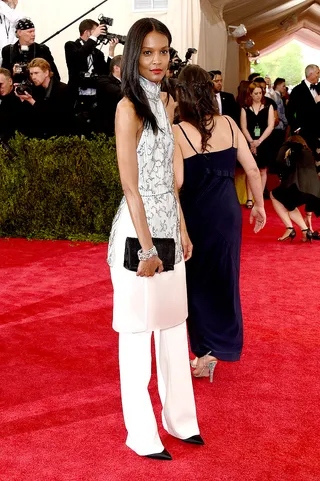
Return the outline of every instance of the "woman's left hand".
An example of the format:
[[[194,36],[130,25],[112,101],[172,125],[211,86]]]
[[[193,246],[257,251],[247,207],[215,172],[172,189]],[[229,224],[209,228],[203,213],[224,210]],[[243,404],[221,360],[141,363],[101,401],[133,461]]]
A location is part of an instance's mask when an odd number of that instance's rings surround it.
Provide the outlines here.
[[[266,213],[264,207],[257,207],[255,204],[251,211],[250,218],[250,224],[252,224],[255,218],[254,234],[255,233],[256,233],[263,229],[266,223]]]
[[[189,260],[192,256],[193,246],[193,244],[192,244],[188,234],[187,231],[182,231],[181,234],[181,241],[184,255],[184,259],[185,261]]]

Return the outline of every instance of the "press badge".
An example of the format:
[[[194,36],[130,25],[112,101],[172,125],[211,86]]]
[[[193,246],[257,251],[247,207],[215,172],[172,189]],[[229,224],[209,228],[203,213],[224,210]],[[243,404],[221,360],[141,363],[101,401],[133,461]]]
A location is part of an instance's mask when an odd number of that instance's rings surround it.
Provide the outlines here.
[[[254,130],[254,136],[256,137],[260,137],[260,127],[257,125]]]

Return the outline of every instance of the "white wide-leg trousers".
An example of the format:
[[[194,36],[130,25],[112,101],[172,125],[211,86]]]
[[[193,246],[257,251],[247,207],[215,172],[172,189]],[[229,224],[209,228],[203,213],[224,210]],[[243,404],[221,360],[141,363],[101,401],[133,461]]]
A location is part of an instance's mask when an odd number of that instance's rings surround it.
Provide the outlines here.
[[[119,356],[122,404],[125,424],[128,434],[126,444],[139,455],[144,455],[163,452],[164,447],[159,436],[156,422],[148,390],[148,386],[151,376],[151,342],[152,332],[145,332],[141,333],[119,333]],[[154,332],[159,393],[163,408],[162,413],[163,427],[172,435],[181,439],[185,439],[199,433],[189,362],[186,328],[185,322],[177,326]]]

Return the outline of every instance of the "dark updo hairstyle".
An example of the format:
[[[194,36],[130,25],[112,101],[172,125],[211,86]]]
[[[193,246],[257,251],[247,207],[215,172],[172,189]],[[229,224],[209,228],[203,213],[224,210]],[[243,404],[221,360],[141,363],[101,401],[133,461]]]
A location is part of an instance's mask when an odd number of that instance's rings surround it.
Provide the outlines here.
[[[145,93],[139,82],[140,73],[139,72],[139,60],[141,53],[143,42],[147,34],[154,31],[164,35],[168,40],[168,46],[170,46],[172,39],[170,32],[164,24],[158,20],[153,18],[142,18],[133,24],[128,33],[123,53],[121,75],[122,91],[124,96],[128,98],[133,103],[137,115],[143,122],[145,127],[151,126],[155,135],[158,131],[158,127],[156,119],[151,109]]]
[[[181,72],[178,78],[177,89],[177,96],[179,108],[180,120],[188,122],[196,128],[201,135],[202,152],[206,151],[208,143],[214,127],[213,117],[219,114],[218,105],[216,100],[210,75],[198,65],[187,65]]]

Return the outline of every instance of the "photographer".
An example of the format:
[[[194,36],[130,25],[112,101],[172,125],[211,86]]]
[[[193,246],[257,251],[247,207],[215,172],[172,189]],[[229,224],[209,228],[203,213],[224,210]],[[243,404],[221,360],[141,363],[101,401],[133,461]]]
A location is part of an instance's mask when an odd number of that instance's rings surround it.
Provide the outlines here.
[[[86,19],[81,22],[79,26],[80,38],[75,41],[70,41],[65,44],[65,53],[69,76],[69,85],[74,101],[80,97],[96,96],[96,80],[98,75],[108,75],[110,66],[118,40],[114,39],[110,41],[109,50],[109,56],[106,62],[103,52],[96,48],[99,37],[106,34],[106,26],[102,24],[100,25],[92,19]]]
[[[108,137],[114,135],[114,131],[115,115],[118,102],[122,99],[121,82],[121,67],[122,55],[117,55],[111,60],[110,67],[110,72],[108,76],[104,75],[98,77],[97,88],[97,105],[98,115],[99,131],[104,132]]]
[[[2,50],[2,54],[3,60],[2,67],[10,70],[13,75],[14,81],[18,82],[27,77],[27,65],[33,58],[43,58],[50,64],[52,72],[57,79],[60,80],[60,76],[49,48],[46,45],[35,43],[35,27],[33,23],[30,19],[24,18],[19,20],[16,26],[16,36],[18,37],[18,41],[14,44],[5,46]]]
[[[0,67],[0,137],[2,141],[7,142],[14,134],[16,130],[23,130],[21,123],[22,115],[21,117],[22,110],[21,103],[17,97],[15,96],[13,82],[10,71]]]
[[[15,24],[22,16],[16,8],[18,4],[18,0],[0,0],[0,66],[2,62],[1,54],[3,47],[7,45],[15,42]]]
[[[53,75],[50,64],[45,60],[41,58],[34,58],[28,66],[30,74],[30,78],[35,87],[31,90],[28,86],[27,90],[23,91],[24,84],[16,86],[15,91],[16,96],[23,102],[29,105],[30,122],[32,125],[32,131],[31,136],[42,138],[48,138],[53,136],[66,135],[73,133],[72,116],[72,106],[67,85],[57,80]]]

